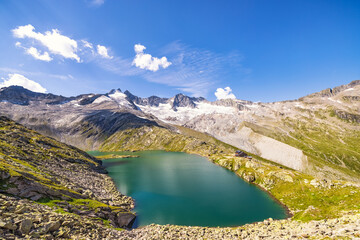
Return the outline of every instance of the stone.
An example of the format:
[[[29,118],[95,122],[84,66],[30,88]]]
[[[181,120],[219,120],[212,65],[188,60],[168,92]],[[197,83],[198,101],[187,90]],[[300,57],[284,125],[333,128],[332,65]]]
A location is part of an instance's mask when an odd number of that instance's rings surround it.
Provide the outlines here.
[[[130,213],[118,213],[117,216],[117,223],[118,227],[125,227],[130,228],[135,220],[136,216],[134,214]]]
[[[18,214],[22,214],[28,210],[26,206],[17,205],[19,206],[16,207],[15,213]]]
[[[315,179],[314,179],[310,181],[310,185],[314,186],[315,187],[319,187],[320,185],[320,183]]]
[[[19,230],[22,234],[26,234],[25,235],[29,233],[31,229],[33,224],[33,220],[29,219],[25,219],[20,223],[20,226]]]
[[[7,221],[5,222],[1,221],[2,228],[8,229],[11,230],[16,230],[17,228],[17,226],[11,221]]]
[[[59,221],[55,221],[53,222],[49,222],[48,225],[48,231],[50,231],[50,232],[58,230],[60,228],[61,224]]]

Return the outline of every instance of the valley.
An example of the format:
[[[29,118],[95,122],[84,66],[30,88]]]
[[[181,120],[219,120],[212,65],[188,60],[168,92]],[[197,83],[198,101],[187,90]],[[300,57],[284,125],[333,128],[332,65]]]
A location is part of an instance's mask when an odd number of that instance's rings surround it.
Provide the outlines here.
[[[1,222],[0,228],[4,236],[44,236],[64,238],[71,236],[81,237],[97,234],[119,238],[175,238],[180,231],[194,238],[242,237],[252,239],[254,232],[276,239],[289,230],[296,237],[324,236],[323,229],[328,229],[330,224],[335,226],[325,233],[332,236],[358,237],[360,201],[360,151],[358,144],[360,138],[359,111],[360,80],[312,94],[297,100],[272,103],[257,103],[241,100],[223,100],[210,102],[202,98],[194,98],[179,94],[170,99],[157,97],[139,98],[127,91],[113,90],[106,94],[85,94],[74,97],[64,97],[51,94],[34,93],[21,87],[11,86],[0,90],[0,109],[2,114],[0,130],[1,144],[1,201],[5,207],[0,211],[6,221]],[[211,228],[150,225],[140,229],[121,231],[115,229],[130,227],[136,217],[131,211],[135,205],[132,199],[118,192],[100,161],[84,152],[96,149],[105,152],[159,150],[197,154],[206,158],[213,163],[231,171],[241,178],[264,189],[281,203],[288,208],[292,218],[284,220],[269,220],[232,228]],[[83,232],[75,230],[73,234],[64,222],[75,221],[81,216],[85,216],[76,226],[87,226]],[[253,160],[233,156],[238,148],[252,156]],[[28,206],[23,212],[19,210],[21,204]],[[48,217],[39,216],[44,211]],[[25,219],[23,213],[31,216]],[[43,221],[38,218],[50,219]]]

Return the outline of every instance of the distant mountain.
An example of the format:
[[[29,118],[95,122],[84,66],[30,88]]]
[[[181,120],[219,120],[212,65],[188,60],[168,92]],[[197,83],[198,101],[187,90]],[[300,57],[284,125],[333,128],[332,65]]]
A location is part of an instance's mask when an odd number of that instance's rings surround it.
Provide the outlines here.
[[[1,89],[0,92],[0,101],[5,102],[9,102],[14,104],[25,105],[29,105],[30,100],[31,101],[43,101],[47,103],[48,104],[57,104],[64,103],[64,102],[72,100],[74,98],[68,98],[51,94],[36,93],[26,89],[20,86],[9,86],[11,87],[6,87]]]
[[[11,118],[43,133],[84,149],[97,149],[110,137],[119,132],[131,130],[132,138],[137,134],[133,130],[138,130],[144,127],[168,129],[172,133],[180,132],[177,126],[189,128],[212,136],[224,142],[285,166],[313,174],[358,179],[360,175],[360,150],[357,145],[360,140],[360,79],[345,85],[326,90],[306,96],[297,100],[268,103],[255,102],[235,99],[227,99],[210,102],[203,98],[194,98],[182,94],[178,94],[171,98],[164,98],[153,96],[146,98],[137,97],[128,91],[123,92],[119,89],[111,91],[105,94],[85,94],[68,98],[51,94],[44,94],[34,93],[20,87],[1,88],[0,93],[0,111]]]

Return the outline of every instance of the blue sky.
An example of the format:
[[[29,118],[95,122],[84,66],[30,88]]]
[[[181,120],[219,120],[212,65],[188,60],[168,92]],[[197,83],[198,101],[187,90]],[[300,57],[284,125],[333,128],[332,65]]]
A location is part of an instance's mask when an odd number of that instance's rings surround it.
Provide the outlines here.
[[[150,0],[77,0],[46,0],[20,1],[0,0],[0,74],[2,85],[15,81],[19,82],[34,81],[49,92],[67,96],[85,93],[104,93],[114,88],[127,89],[136,95],[144,97],[152,95],[170,97],[180,92],[194,96],[203,96],[210,100],[216,100],[215,91],[220,88],[217,97],[234,97],[255,101],[274,101],[294,99],[313,92],[343,84],[360,78],[360,1],[304,0],[300,1],[238,0],[217,1],[213,0]]]

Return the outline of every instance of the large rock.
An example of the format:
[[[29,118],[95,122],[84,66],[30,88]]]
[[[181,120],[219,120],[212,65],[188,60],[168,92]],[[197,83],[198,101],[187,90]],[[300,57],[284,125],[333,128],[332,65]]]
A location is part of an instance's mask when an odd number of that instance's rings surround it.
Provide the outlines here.
[[[134,214],[130,213],[118,213],[116,219],[116,223],[118,227],[120,227],[131,228],[136,218],[136,216]]]
[[[21,222],[19,230],[22,234],[27,234],[29,233],[31,229],[33,224],[33,220],[31,219],[25,219]]]

